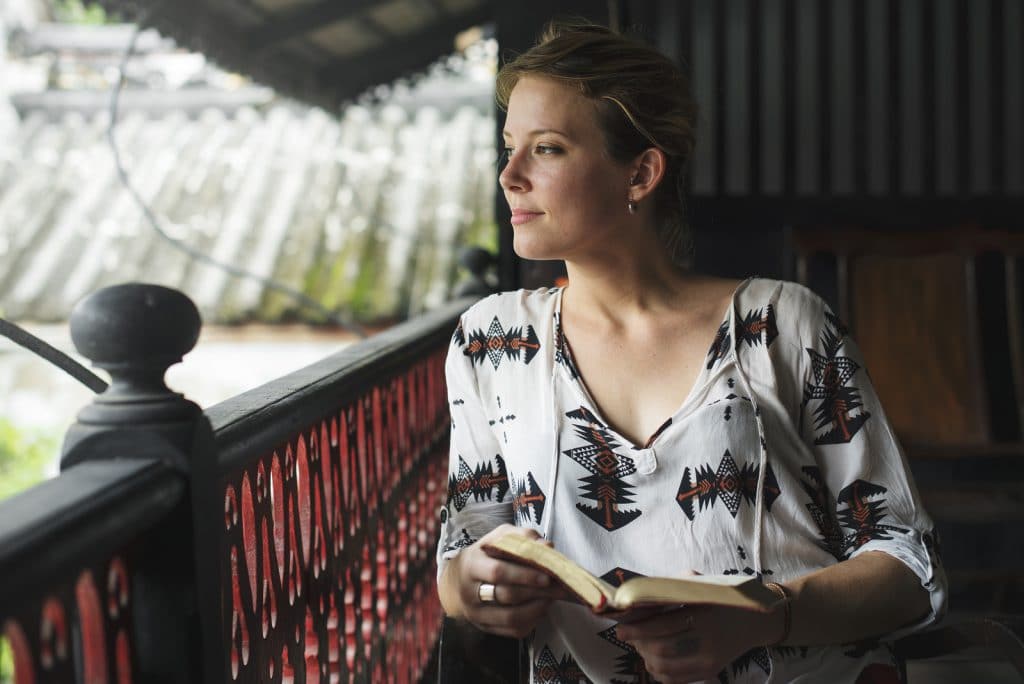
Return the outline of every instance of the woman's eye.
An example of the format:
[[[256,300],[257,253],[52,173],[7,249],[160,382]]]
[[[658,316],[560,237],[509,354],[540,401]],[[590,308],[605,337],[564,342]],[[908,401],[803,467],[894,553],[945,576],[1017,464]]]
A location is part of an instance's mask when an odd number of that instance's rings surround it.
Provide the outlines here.
[[[553,155],[562,153],[562,149],[556,145],[546,144],[539,144],[533,147],[533,153],[537,155]],[[515,154],[516,148],[509,146],[505,146],[499,156],[497,164],[502,165],[508,164],[512,156]]]

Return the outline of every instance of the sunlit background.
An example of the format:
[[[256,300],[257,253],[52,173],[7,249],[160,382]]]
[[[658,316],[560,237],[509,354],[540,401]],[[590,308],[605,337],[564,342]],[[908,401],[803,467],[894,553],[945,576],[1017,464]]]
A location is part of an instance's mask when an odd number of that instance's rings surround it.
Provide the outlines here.
[[[313,362],[358,339],[354,324],[371,333],[446,301],[461,274],[455,258],[462,244],[496,248],[493,208],[493,82],[496,42],[478,33],[463,36],[464,49],[412,80],[381,87],[331,113],[291,100],[218,66],[149,29],[135,36],[135,27],[77,0],[4,0],[0,5],[0,315],[74,356],[66,321],[76,302],[102,286],[127,281],[155,282],[183,290],[199,305],[205,323],[198,347],[168,373],[168,385],[205,407]],[[0,499],[56,472],[60,437],[92,395],[87,388],[24,349],[0,337]],[[161,236],[157,229],[206,256],[270,279],[311,299],[315,306],[273,290],[266,282],[235,277],[220,268],[197,262]],[[109,134],[114,90],[124,70],[113,137],[135,198],[119,175]]]

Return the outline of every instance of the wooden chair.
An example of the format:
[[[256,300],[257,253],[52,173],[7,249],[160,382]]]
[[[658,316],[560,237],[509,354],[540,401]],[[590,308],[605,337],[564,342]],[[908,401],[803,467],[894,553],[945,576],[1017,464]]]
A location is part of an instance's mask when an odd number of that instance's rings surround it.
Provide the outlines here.
[[[972,226],[938,231],[887,231],[856,229],[798,229],[791,232],[797,279],[830,298],[860,346],[872,380],[908,456],[924,500],[939,529],[953,591],[951,605],[980,610],[1024,612],[1024,442],[1020,441],[1024,418],[1024,330],[1020,264],[1024,249],[1023,232],[984,230]],[[983,284],[987,298],[979,303],[979,289]]]

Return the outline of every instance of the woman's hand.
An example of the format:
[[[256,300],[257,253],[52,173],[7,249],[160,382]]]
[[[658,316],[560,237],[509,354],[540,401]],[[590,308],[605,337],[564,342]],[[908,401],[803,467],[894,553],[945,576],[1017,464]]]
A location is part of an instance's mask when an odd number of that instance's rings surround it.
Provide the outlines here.
[[[522,638],[529,634],[544,615],[552,601],[563,596],[563,592],[552,582],[549,576],[528,566],[487,555],[482,546],[488,542],[507,534],[519,534],[535,539],[540,537],[535,531],[504,524],[490,532],[450,561],[444,571],[443,581],[447,586],[442,592],[442,601],[448,614],[455,617],[463,617],[483,631],[509,637]]]
[[[662,684],[686,683],[704,680],[714,680],[720,671],[742,654],[754,647],[772,643],[779,639],[784,628],[781,607],[769,613],[722,606],[682,606],[679,608],[628,624],[620,623],[615,627],[618,638],[631,644],[643,658],[647,671]]]

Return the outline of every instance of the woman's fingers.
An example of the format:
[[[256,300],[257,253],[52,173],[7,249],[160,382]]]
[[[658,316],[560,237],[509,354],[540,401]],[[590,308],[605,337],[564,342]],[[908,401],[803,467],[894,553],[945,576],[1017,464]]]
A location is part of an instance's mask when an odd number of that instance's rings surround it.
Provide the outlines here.
[[[473,621],[476,626],[485,631],[496,634],[518,638],[526,636],[547,611],[550,601],[545,599],[531,601],[515,606],[488,605],[479,609]]]
[[[659,613],[645,619],[626,624],[620,623],[617,627],[617,633],[620,638],[627,641],[656,639],[682,633],[693,631],[700,611],[696,608],[681,607],[677,609]]]
[[[480,629],[492,633],[520,638],[528,634],[545,614],[554,599],[546,593],[550,591],[512,585],[494,585],[493,600],[481,601],[479,597],[473,597],[471,607],[467,606],[466,617]]]
[[[495,604],[506,606],[519,605],[541,600],[556,600],[562,596],[562,592],[557,587],[527,587],[510,584],[495,584]]]
[[[485,554],[469,552],[468,560],[463,569],[463,579],[474,592],[481,582],[498,586],[509,586],[526,587],[536,589],[549,589],[553,584],[549,576],[530,567],[520,564],[489,557]]]
[[[484,580],[469,579],[462,587],[464,600],[470,609],[480,606],[515,606],[535,601],[550,602],[564,597],[564,593],[560,586],[551,582],[547,576],[540,578],[532,578],[526,583],[517,583],[513,581],[519,574],[506,570],[492,574],[483,573]],[[482,594],[481,586],[485,588]]]
[[[702,642],[699,636],[695,635],[680,634],[672,637],[649,640],[636,640],[632,642],[639,652],[647,657],[659,659],[674,660],[696,656],[700,653]]]
[[[473,582],[484,582],[496,585],[516,585],[545,588],[552,585],[551,578],[546,574],[526,565],[488,555],[482,548],[489,538],[500,533],[529,533],[536,536],[533,530],[523,530],[507,525],[503,525],[482,538],[479,542],[463,552],[468,558],[463,575]]]
[[[551,578],[546,574],[526,566],[507,562],[499,561],[492,565],[484,565],[481,580],[497,585],[515,585],[534,588],[549,588],[552,583]]]
[[[462,551],[458,568],[458,585],[465,616],[480,629],[491,633],[519,638],[529,633],[546,612],[552,601],[564,596],[561,587],[546,574],[524,564],[490,556],[483,548],[491,540],[507,534],[517,534],[534,538],[541,538],[535,531],[503,524],[485,535],[477,542]]]
[[[695,623],[700,611],[692,607],[681,607],[635,622],[616,625],[616,633],[619,638],[631,644],[643,658],[647,670],[662,683],[680,682],[687,682],[706,678],[713,665],[707,651],[706,637]]]
[[[645,668],[655,679],[663,684],[672,684],[676,682],[689,682],[715,678],[722,666],[716,663],[714,655],[708,648],[709,644],[697,634],[684,634],[649,640],[636,640],[631,643],[643,659]]]
[[[617,636],[634,647],[642,658],[648,671],[660,681],[666,684],[712,679],[733,660],[752,646],[751,634],[756,632],[749,621],[757,618],[759,614],[739,609],[711,606],[689,606],[629,624],[621,624],[616,627]]]

